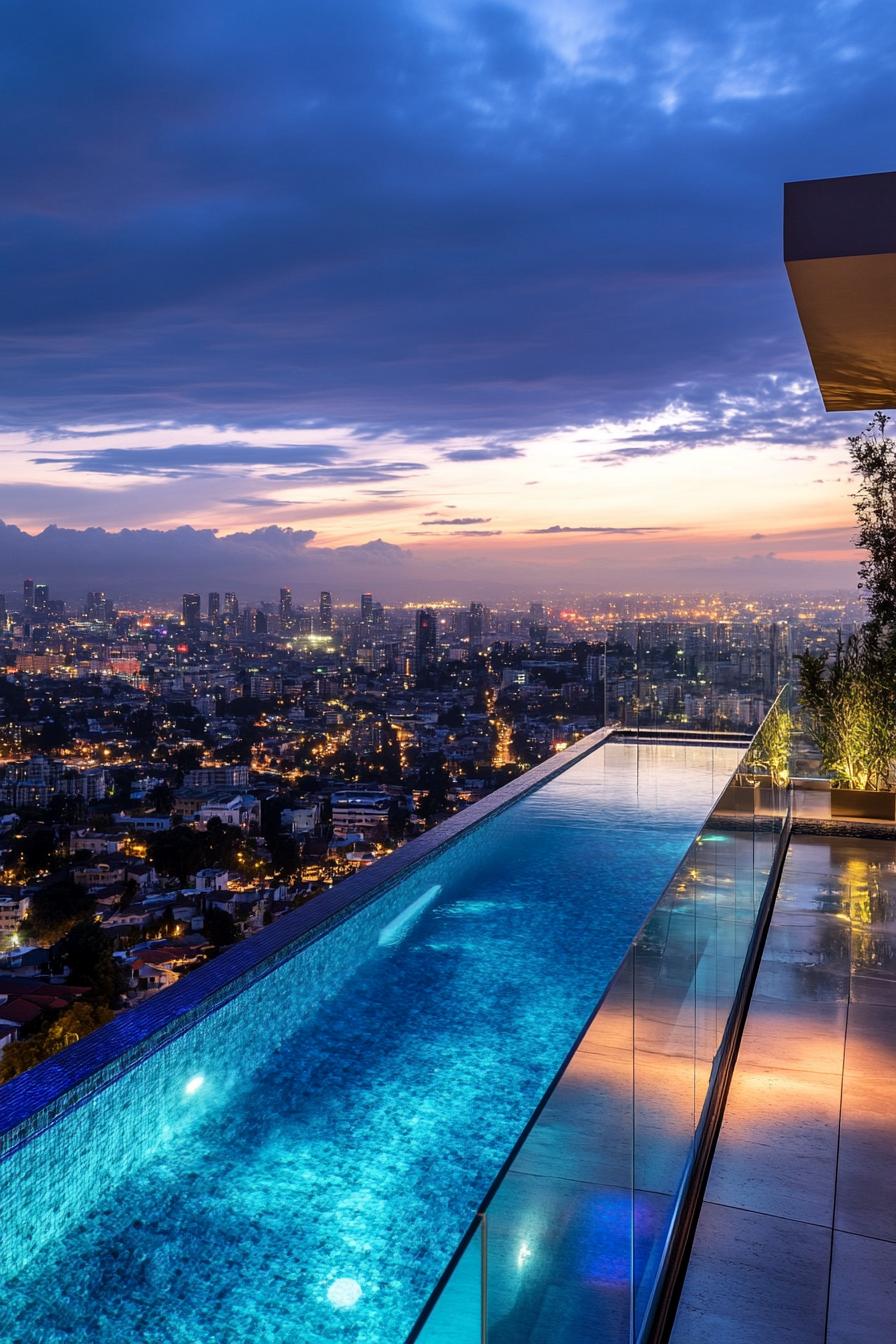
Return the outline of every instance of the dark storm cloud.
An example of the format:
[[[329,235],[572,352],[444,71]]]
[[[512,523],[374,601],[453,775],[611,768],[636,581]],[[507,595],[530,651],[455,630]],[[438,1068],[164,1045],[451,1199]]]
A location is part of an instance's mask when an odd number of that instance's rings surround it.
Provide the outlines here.
[[[32,429],[120,420],[244,426],[348,422],[424,435],[521,433],[655,410],[677,397],[711,409],[721,393],[746,392],[768,371],[808,375],[807,359],[780,265],[780,184],[786,179],[891,167],[891,116],[874,72],[893,62],[895,14],[884,2],[705,0],[638,0],[594,9],[606,29],[566,60],[534,17],[511,4],[414,4],[396,0],[262,0],[256,5],[173,0],[131,6],[118,0],[11,0],[5,7],[1,72],[0,421]],[[452,450],[457,462],[517,454],[506,446]],[[563,19],[562,0],[543,12]]]

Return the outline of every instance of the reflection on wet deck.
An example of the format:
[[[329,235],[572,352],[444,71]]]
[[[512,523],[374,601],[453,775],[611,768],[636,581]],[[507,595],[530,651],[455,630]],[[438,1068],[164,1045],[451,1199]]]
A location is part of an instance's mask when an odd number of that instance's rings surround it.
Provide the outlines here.
[[[792,840],[733,1081],[673,1336],[674,1344],[876,1344],[896,1337],[896,842],[801,836]]]

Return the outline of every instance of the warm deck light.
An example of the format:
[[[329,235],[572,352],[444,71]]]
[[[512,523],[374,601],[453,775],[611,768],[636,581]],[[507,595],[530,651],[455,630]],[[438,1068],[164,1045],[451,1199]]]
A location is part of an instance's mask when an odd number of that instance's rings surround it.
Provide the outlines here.
[[[196,1094],[202,1087],[205,1081],[204,1075],[200,1074],[195,1074],[189,1079],[185,1085],[184,1090],[185,1095],[192,1096]]]
[[[327,1297],[332,1306],[340,1310],[348,1309],[354,1307],[362,1295],[362,1290],[360,1284],[352,1278],[343,1277],[335,1280],[327,1290]]]

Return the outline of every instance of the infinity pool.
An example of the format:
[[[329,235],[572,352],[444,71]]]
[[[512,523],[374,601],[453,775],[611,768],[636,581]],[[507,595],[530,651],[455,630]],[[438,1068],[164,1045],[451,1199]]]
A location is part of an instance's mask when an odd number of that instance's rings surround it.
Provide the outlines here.
[[[1,1165],[7,1264],[16,1269],[1,1296],[1,1344],[325,1344],[401,1344],[499,1167],[740,756],[736,749],[609,742],[435,854],[371,903],[17,1150]]]

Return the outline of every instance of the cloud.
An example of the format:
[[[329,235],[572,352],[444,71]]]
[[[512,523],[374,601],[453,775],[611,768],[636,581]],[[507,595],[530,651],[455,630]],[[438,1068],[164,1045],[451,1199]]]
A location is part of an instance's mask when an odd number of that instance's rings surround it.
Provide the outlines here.
[[[683,529],[673,527],[627,526],[623,527],[605,526],[564,526],[556,524],[548,527],[531,529],[526,529],[526,535],[547,535],[585,533],[618,536],[632,535],[636,536],[654,533],[676,532]]]
[[[455,536],[486,537],[498,536],[502,535],[502,530],[480,530],[472,529],[470,530],[457,531],[449,534]]]
[[[592,426],[592,436],[611,440],[597,452],[583,460],[607,466],[622,466],[631,461],[656,458],[699,448],[721,448],[751,445],[759,449],[804,444],[823,449],[842,442],[843,428],[840,420],[821,420],[817,413],[817,390],[808,384],[787,384],[776,374],[756,374],[751,385],[736,394],[720,389],[715,391],[690,388],[650,416],[630,417],[622,421],[601,421]],[[818,454],[801,452],[784,455],[784,461],[812,461]]]
[[[780,186],[811,145],[835,146],[834,156],[805,170],[876,169],[889,153],[890,130],[872,71],[893,52],[893,30],[884,0],[814,6],[754,0],[747,23],[741,0],[671,6],[664,0],[617,0],[611,5],[514,0],[494,5],[343,1],[309,7],[270,0],[263,25],[250,7],[209,0],[134,6],[111,0],[13,5],[4,24],[2,229],[6,278],[0,366],[6,422],[27,427],[132,422],[250,426],[334,421],[444,435],[482,434],[497,446],[448,450],[458,462],[519,456],[518,435],[662,406],[684,385],[694,405],[709,406],[720,391],[739,393],[770,368],[799,386],[810,371],[779,263]]]
[[[740,565],[755,567],[761,567],[769,563],[781,564],[780,557],[774,552],[771,551],[763,554],[737,555],[732,557],[732,563]]]
[[[446,450],[441,455],[447,460],[457,462],[470,462],[499,460],[517,458],[524,455],[520,448],[509,445],[493,445],[480,447]]]
[[[163,447],[130,447],[92,448],[73,453],[62,452],[49,456],[37,456],[32,460],[38,465],[60,465],[71,471],[100,473],[110,475],[175,477],[212,474],[225,467],[249,468],[274,465],[288,467],[311,464],[330,464],[348,456],[345,448],[329,444],[260,446],[241,441],[221,443],[184,443]]]
[[[183,443],[162,447],[122,447],[94,448],[33,457],[34,464],[60,466],[71,472],[163,479],[214,476],[227,469],[238,468],[250,472],[263,468],[277,468],[276,472],[266,472],[265,479],[314,484],[373,482],[398,478],[409,473],[427,470],[424,463],[407,461],[383,462],[352,458],[348,448],[330,444],[281,444],[261,445],[238,440],[229,442]]]
[[[248,496],[224,499],[220,502],[226,504],[249,507],[279,508],[286,507],[296,507],[291,501],[261,496]]]
[[[428,527],[453,527],[489,523],[492,519],[488,517],[459,517],[457,518],[429,518],[422,520],[421,526]]]
[[[74,529],[51,526],[34,535],[0,521],[0,572],[7,592],[20,591],[24,577],[45,576],[55,593],[70,598],[82,596],[88,589],[102,588],[118,600],[174,600],[183,590],[230,589],[251,597],[271,592],[281,581],[295,585],[328,586],[337,591],[352,590],[378,578],[389,580],[411,560],[411,552],[379,538],[361,544],[329,548],[313,545],[317,534],[311,529],[269,526],[222,536],[211,529],[184,527],[165,529],[139,528],[111,532],[101,528]]]
[[[361,461],[354,464],[335,464],[331,466],[311,467],[298,472],[264,473],[263,479],[283,484],[326,485],[346,485],[396,479],[408,474],[427,471],[427,464],[415,462],[392,462],[379,464]]]

